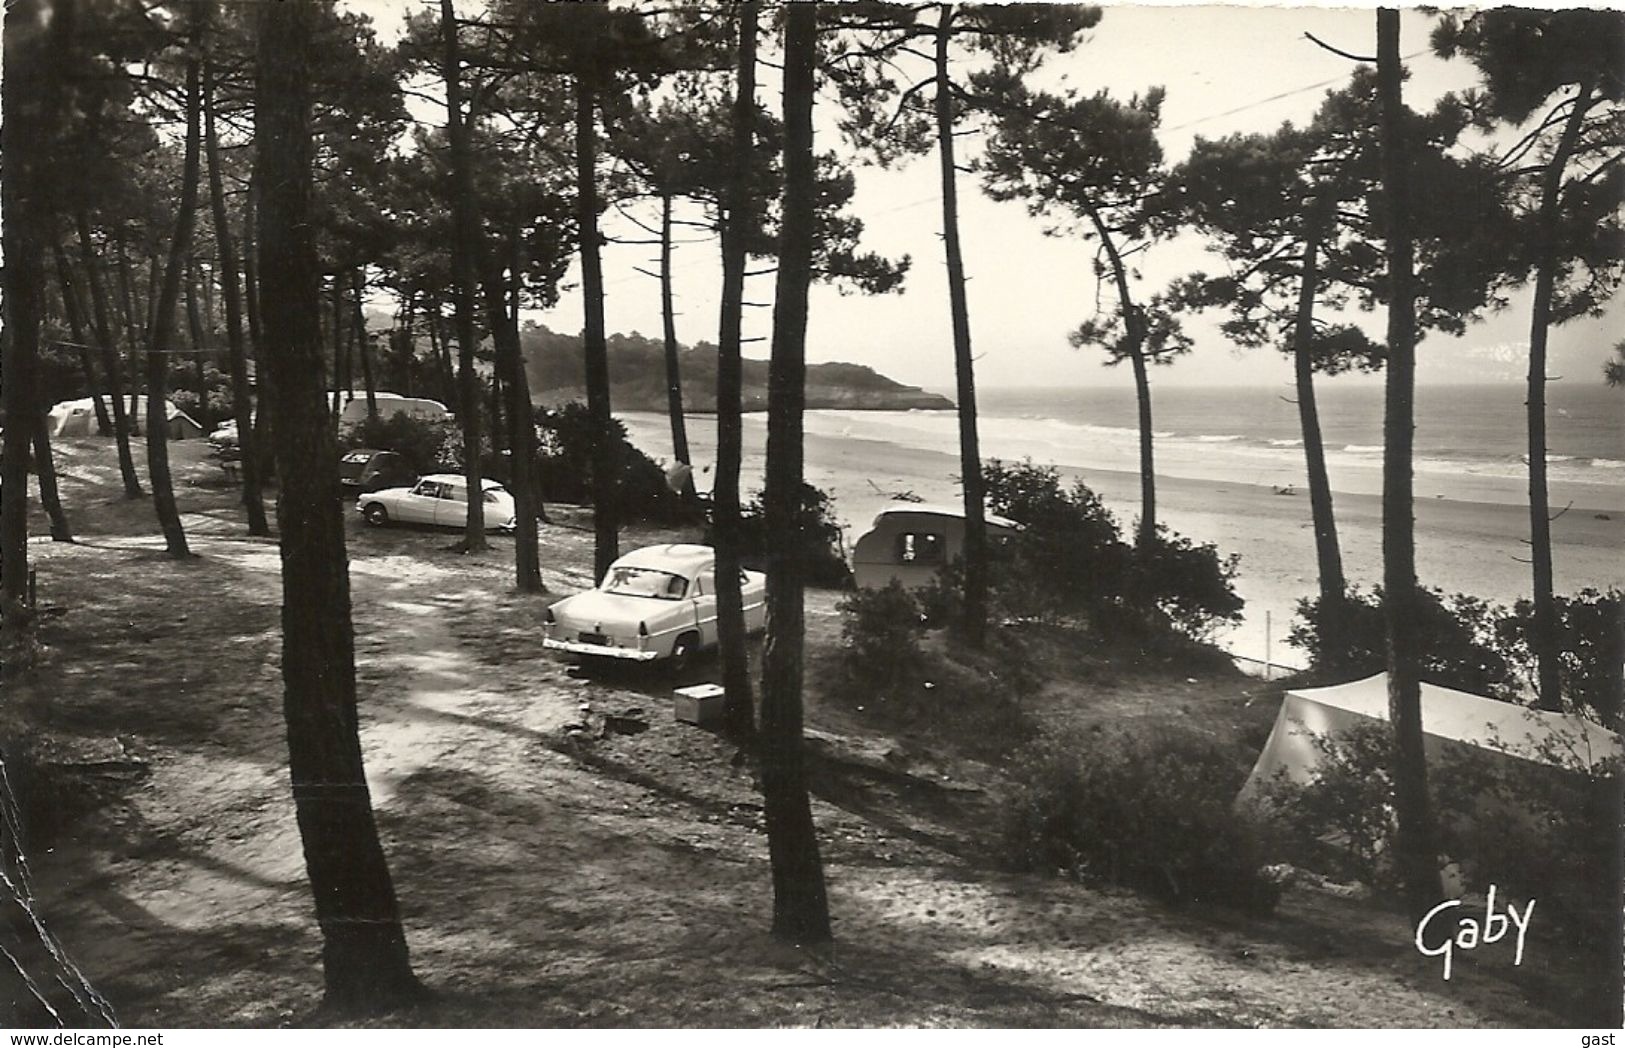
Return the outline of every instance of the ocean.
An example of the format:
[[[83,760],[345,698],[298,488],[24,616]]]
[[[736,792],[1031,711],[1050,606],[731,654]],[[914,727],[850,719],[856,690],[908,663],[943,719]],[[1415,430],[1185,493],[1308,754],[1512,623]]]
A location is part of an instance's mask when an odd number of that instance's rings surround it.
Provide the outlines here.
[[[1305,483],[1300,423],[1289,389],[1228,387],[1153,389],[1153,425],[1158,475],[1301,489]],[[1504,385],[1450,385],[1418,388],[1415,460],[1417,495],[1461,501],[1518,504],[1528,499],[1523,389]],[[977,394],[983,457],[1022,458],[1069,467],[1137,471],[1138,437],[1135,400],[1130,388],[987,388]],[[1548,398],[1548,462],[1553,504],[1625,510],[1625,394],[1598,383],[1553,383]],[[1381,491],[1383,392],[1380,384],[1322,382],[1317,390],[1323,440],[1334,490],[1365,495]],[[957,420],[953,412],[813,411],[806,417],[809,434],[878,441],[938,451],[957,448]]]
[[[1218,639],[1234,653],[1281,664],[1297,657],[1281,644],[1298,599],[1314,593],[1316,566],[1296,405],[1277,388],[1152,388],[1160,519],[1181,533],[1242,557],[1237,589],[1247,601],[1246,620]],[[1421,583],[1506,603],[1528,594],[1526,479],[1523,392],[1515,386],[1422,386],[1418,391],[1415,470],[1418,564]],[[1625,393],[1597,384],[1554,383],[1549,398],[1551,496],[1558,591],[1566,594],[1587,586],[1625,585]],[[831,494],[849,544],[866,529],[875,513],[901,492],[949,504],[958,499],[958,429],[955,411],[812,411],[806,415],[806,479]],[[978,392],[982,457],[1051,464],[1093,486],[1126,529],[1139,511],[1137,425],[1132,388],[986,388]],[[1349,581],[1368,587],[1381,579],[1382,390],[1380,384],[1321,382],[1318,402]],[[621,413],[634,441],[657,460],[670,458],[669,424],[662,413]],[[755,413],[746,417],[742,483],[747,495],[761,487],[766,419]],[[701,490],[708,489],[715,450],[715,418],[690,415],[688,429]]]

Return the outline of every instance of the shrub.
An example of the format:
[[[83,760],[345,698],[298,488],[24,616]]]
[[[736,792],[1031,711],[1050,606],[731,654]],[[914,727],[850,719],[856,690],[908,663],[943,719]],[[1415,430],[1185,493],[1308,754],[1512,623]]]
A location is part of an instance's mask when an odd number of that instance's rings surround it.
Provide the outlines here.
[[[921,640],[925,631],[920,610],[911,594],[895,579],[884,589],[855,590],[836,605],[841,615],[844,664],[847,673],[855,682],[883,689],[894,688],[916,673],[922,661]]]
[[[1132,591],[1145,596],[1124,601],[1131,607],[1143,601],[1142,610],[1155,609],[1173,628],[1194,640],[1207,641],[1220,626],[1239,621],[1244,602],[1233,587],[1240,559],[1236,554],[1221,558],[1214,544],[1199,544],[1159,524],[1152,549],[1135,552]]]
[[[1150,636],[1173,629],[1195,640],[1207,640],[1220,625],[1239,619],[1243,603],[1233,586],[1239,560],[1234,556],[1222,559],[1213,544],[1198,544],[1160,525],[1152,548],[1141,551],[1123,541],[1119,525],[1097,494],[1078,481],[1066,490],[1056,468],[991,460],[984,468],[989,509],[1024,526],[1005,548],[1003,569],[995,573],[994,599],[1009,616],[1053,621],[1076,617],[1092,618],[1098,627]]]
[[[1508,759],[1466,745],[1452,745],[1429,763],[1429,785],[1436,815],[1438,852],[1459,865],[1466,890],[1481,893],[1494,883],[1504,897],[1539,898],[1548,926],[1582,951],[1617,950],[1620,942],[1621,857],[1617,842],[1623,788],[1616,760],[1594,767],[1579,740],[1557,739],[1546,742],[1541,756],[1560,765]],[[1299,864],[1358,880],[1380,891],[1394,890],[1397,876],[1390,855],[1395,825],[1392,808],[1391,737],[1387,724],[1370,724],[1333,735],[1311,734],[1322,760],[1307,784],[1297,785],[1280,776],[1263,791],[1267,808]]]
[[[671,522],[687,519],[691,512],[678,493],[671,490],[663,469],[628,440],[625,425],[613,417],[603,429],[583,403],[573,402],[540,413],[537,425],[539,448],[538,472],[543,500],[591,505],[593,448],[604,441],[613,448],[619,474],[616,490],[617,509],[623,518]]]
[[[742,563],[747,567],[763,571],[771,559],[780,556],[796,557],[801,563],[804,581],[809,585],[827,588],[845,588],[850,585],[851,573],[844,552],[842,530],[829,495],[813,485],[802,483],[796,526],[791,535],[769,534],[766,525],[766,514],[760,493],[741,510],[737,531]],[[707,541],[712,541],[708,530]]]
[[[1517,691],[1514,669],[1495,647],[1496,623],[1503,609],[1463,594],[1447,596],[1437,589],[1420,588],[1418,628],[1423,677],[1431,682],[1480,694],[1508,695]],[[1344,600],[1341,610],[1341,628],[1316,597],[1300,600],[1288,643],[1308,653],[1312,669],[1364,674],[1383,672],[1386,665],[1386,632],[1382,611],[1382,590],[1379,585],[1369,595],[1352,586]]]
[[[1588,712],[1609,728],[1620,729],[1622,704],[1625,699],[1625,593],[1612,588],[1605,592],[1588,587],[1571,597],[1556,596],[1559,638],[1559,671],[1562,692],[1575,707]],[[1495,636],[1505,657],[1514,664],[1532,688],[1535,681],[1535,661],[1529,645],[1534,614],[1532,601],[1522,599],[1495,625]]]
[[[1280,891],[1263,870],[1263,847],[1253,824],[1229,803],[1242,776],[1234,758],[1214,741],[1191,730],[1159,731],[1153,734],[1097,729],[1090,732],[1045,739],[1018,773],[1018,788],[1008,811],[1005,832],[1009,855],[1019,869],[1055,871],[1084,880],[1110,882],[1133,887],[1171,901],[1226,905],[1262,914],[1272,910]]]
[[[1063,488],[1056,468],[991,460],[983,467],[989,510],[1023,525],[1023,530],[1007,542],[1005,569],[992,578],[995,597],[1015,617],[1055,621],[1066,617],[1094,615],[1118,603],[1126,588],[1132,551],[1121,539],[1117,522],[1096,494],[1079,481],[1069,490]]]
[[[1282,770],[1263,789],[1263,801],[1283,834],[1283,842],[1296,862],[1343,880],[1357,880],[1373,888],[1392,889],[1395,875],[1388,851],[1395,827],[1392,805],[1391,734],[1387,724],[1372,722],[1337,734],[1308,733],[1319,759],[1308,784],[1293,783]]]
[[[342,427],[338,440],[340,450],[367,448],[392,451],[401,454],[416,473],[425,474],[440,471],[460,471],[462,467],[461,431],[451,422],[414,418],[401,411],[387,416],[366,417],[358,425]]]
[[[839,684],[825,695],[848,706],[879,732],[924,736],[979,761],[1001,762],[1031,739],[1035,727],[1022,702],[1042,684],[1041,670],[1024,638],[1010,631],[995,631],[981,650],[969,650],[946,631],[929,629],[915,595],[894,580],[886,589],[855,591],[841,601],[843,645],[829,675]]]

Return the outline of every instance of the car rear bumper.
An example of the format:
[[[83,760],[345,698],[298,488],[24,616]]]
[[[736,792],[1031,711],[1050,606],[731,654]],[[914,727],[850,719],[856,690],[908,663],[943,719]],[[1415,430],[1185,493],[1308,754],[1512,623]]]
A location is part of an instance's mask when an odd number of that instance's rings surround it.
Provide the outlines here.
[[[544,637],[543,645],[546,649],[578,654],[637,661],[652,661],[660,657],[660,653],[656,651],[624,648],[607,645],[592,644],[576,641],[567,641]]]

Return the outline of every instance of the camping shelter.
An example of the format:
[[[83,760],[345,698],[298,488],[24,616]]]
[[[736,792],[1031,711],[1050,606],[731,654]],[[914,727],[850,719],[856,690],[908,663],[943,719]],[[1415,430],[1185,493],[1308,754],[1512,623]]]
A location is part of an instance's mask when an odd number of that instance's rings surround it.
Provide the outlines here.
[[[89,397],[55,404],[49,413],[49,432],[52,437],[95,436],[99,431],[98,421],[93,402]]]
[[[1620,736],[1579,716],[1552,713],[1425,683],[1420,685],[1425,754],[1434,763],[1451,746],[1464,746],[1503,756],[1507,760],[1523,759],[1546,765],[1574,762],[1590,768],[1622,753]],[[1320,759],[1311,734],[1325,736],[1345,733],[1363,723],[1386,723],[1388,718],[1387,674],[1379,674],[1365,679],[1328,687],[1292,690],[1285,694],[1272,731],[1238,798],[1238,803],[1257,799],[1266,783],[1282,771],[1291,782],[1308,784]]]
[[[874,519],[871,529],[858,539],[853,549],[854,583],[861,588],[884,588],[895,578],[907,589],[928,585],[940,570],[962,554],[966,529],[963,507],[904,503],[883,508]],[[989,538],[994,541],[1013,535],[1020,528],[1016,522],[989,514],[985,519]]]
[[[405,414],[412,418],[430,422],[448,421],[453,416],[445,405],[432,399],[407,397],[391,392],[375,391],[373,400],[380,418],[387,419],[397,414]],[[339,392],[343,402],[339,420],[341,428],[358,426],[367,419],[368,409],[365,391],[348,390]]]
[[[53,406],[49,414],[50,431],[53,437],[96,435],[98,430],[93,401],[89,397],[61,402]],[[192,439],[204,435],[200,424],[171,401],[166,401],[170,440]],[[146,418],[146,396],[134,395],[127,399],[128,413],[132,434],[140,434]]]

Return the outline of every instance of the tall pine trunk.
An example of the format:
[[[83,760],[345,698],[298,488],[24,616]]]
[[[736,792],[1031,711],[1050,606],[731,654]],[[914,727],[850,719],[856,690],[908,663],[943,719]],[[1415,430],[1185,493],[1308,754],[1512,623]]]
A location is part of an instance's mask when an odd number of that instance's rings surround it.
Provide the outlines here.
[[[1314,309],[1319,287],[1319,252],[1322,233],[1317,223],[1312,224],[1306,237],[1295,321],[1293,352],[1295,384],[1316,548],[1323,652],[1342,652],[1346,644],[1346,587],[1333,506],[1333,498],[1327,471],[1314,382]]]
[[[49,432],[47,413],[43,404],[36,399],[33,442],[33,458],[42,506],[47,515],[52,542],[74,543],[70,525],[61,503]]]
[[[91,229],[87,213],[82,208],[74,213],[81,264],[91,291],[92,315],[108,381],[108,391],[118,458],[125,496],[129,499],[141,498],[144,494],[137,476],[130,444],[131,425],[125,402],[123,359],[115,338],[112,313],[98,259],[91,240]]]
[[[610,381],[608,368],[596,182],[596,103],[591,71],[578,71],[575,76],[575,140],[577,207],[584,313],[584,357],[587,404],[595,435],[592,450],[592,489],[595,535],[595,579],[601,580],[618,556],[618,499],[620,458],[612,430]],[[597,14],[600,6],[593,4],[583,12]]]
[[[1555,595],[1550,506],[1547,478],[1546,413],[1546,375],[1548,338],[1557,265],[1561,192],[1566,161],[1573,152],[1592,101],[1593,82],[1589,78],[1581,83],[1556,149],[1542,176],[1539,217],[1537,273],[1531,323],[1526,405],[1528,437],[1529,499],[1534,617],[1530,640],[1536,661],[1538,706],[1545,711],[1562,712],[1560,633]]]
[[[5,75],[0,80],[0,152],[6,160],[0,168],[0,208],[5,218],[0,227],[4,257],[4,337],[0,339],[0,423],[5,424],[0,449],[0,624],[8,626],[24,621],[28,570],[28,467],[37,409],[36,374],[39,353],[44,290],[42,261],[46,238],[40,222],[46,212],[39,172],[47,115],[44,87],[51,70],[37,26],[40,5],[24,1],[7,7],[5,14]]]
[[[453,232],[452,261],[459,360],[458,382],[468,509],[462,547],[469,554],[487,549],[480,455],[481,411],[478,376],[475,371],[475,288],[480,237],[469,134],[464,112],[457,24],[451,0],[440,0],[443,53],[442,73],[445,83],[447,110],[447,132],[451,147]]]
[[[243,237],[242,255],[244,284],[243,303],[252,355],[255,365],[255,408],[253,416],[253,445],[261,463],[267,466],[261,475],[270,480],[275,468],[267,453],[274,439],[274,394],[271,387],[274,380],[262,349],[262,327],[259,309],[258,252],[257,236],[259,187],[257,174],[251,171],[244,202]]]
[[[488,321],[492,332],[496,359],[496,372],[507,401],[504,412],[508,425],[508,440],[511,466],[509,487],[515,504],[515,575],[517,589],[528,594],[545,592],[540,572],[537,519],[534,490],[535,437],[520,347],[517,310],[509,310],[500,266],[489,260],[485,266],[484,293]],[[517,295],[518,273],[513,279]]]
[[[1402,100],[1398,10],[1378,9],[1378,79],[1383,189],[1387,207],[1385,230],[1389,273],[1388,356],[1385,387],[1383,501],[1384,618],[1387,644],[1387,688],[1393,739],[1394,806],[1397,818],[1395,853],[1411,920],[1418,922],[1442,896],[1427,780],[1420,695],[1420,605],[1415,569],[1413,466],[1416,321],[1413,247],[1410,232],[1410,169],[1405,121],[1408,115]]]
[[[817,58],[815,3],[789,5],[785,14],[784,66],[784,190],[770,371],[766,484],[763,496],[767,533],[787,539],[797,529],[803,479],[803,413],[805,401],[805,346],[816,200],[813,130],[814,74]],[[768,566],[768,635],[764,655],[760,747],[765,816],[774,886],[773,936],[803,946],[827,943],[832,937],[823,870],[810,807],[802,732],[802,695],[805,634],[802,560],[781,550]]]
[[[1136,538],[1136,547],[1144,555],[1153,550],[1157,535],[1156,490],[1153,417],[1148,363],[1145,347],[1147,334],[1144,314],[1133,300],[1127,266],[1110,228],[1098,208],[1087,202],[1084,207],[1107,255],[1119,298],[1119,304],[1125,332],[1123,353],[1130,361],[1136,390],[1141,509]]]
[[[412,971],[393,886],[372,811],[358,732],[353,630],[335,439],[326,421],[318,331],[318,266],[313,236],[310,36],[315,2],[292,0],[259,7],[256,161],[263,194],[260,210],[265,357],[275,375],[276,455],[282,486],[278,509],[282,552],[284,701],[294,802],[322,938],[327,1005],[349,1011],[381,1011],[416,999],[422,992]]]
[[[1141,511],[1137,529],[1136,548],[1142,555],[1154,550],[1157,532],[1153,415],[1148,363],[1143,346],[1143,336],[1129,335],[1129,357],[1136,390],[1139,468],[1141,484]]]
[[[985,485],[980,458],[973,357],[958,216],[952,106],[948,55],[954,9],[952,4],[943,4],[936,34],[935,49],[936,83],[935,114],[940,168],[944,239],[953,336],[957,390],[961,470],[965,526],[962,639],[973,649],[984,646],[987,621],[987,568],[988,544],[985,520]]]
[[[95,371],[85,323],[83,298],[61,245],[53,237],[52,254],[65,316],[68,323],[72,340],[78,344],[76,351],[90,393],[100,436],[107,436],[113,433],[113,423]]]
[[[673,296],[672,197],[665,194],[662,198],[660,284],[666,385],[674,458],[681,465],[691,465],[684,414],[678,342],[675,326],[675,314]],[[694,488],[691,474],[684,482],[682,494],[685,501],[693,499]]]
[[[431,341],[439,367],[444,399],[447,404],[458,404],[460,394],[457,385],[455,371],[448,342],[449,338],[446,321],[438,301],[434,305],[434,312],[430,319]]]
[[[331,412],[333,425],[337,428],[344,405],[351,399],[348,387],[345,348],[348,326],[345,320],[343,289],[343,275],[340,271],[334,273],[329,290],[329,330],[332,346]]]
[[[413,397],[417,396],[414,373],[417,358],[416,353],[414,324],[416,309],[415,293],[407,293],[400,312],[400,321],[397,331],[393,334],[398,338],[397,351],[404,387],[404,396]]]
[[[365,286],[365,272],[359,268],[354,271],[352,279],[351,322],[353,327],[355,350],[361,364],[368,420],[376,421],[379,416],[374,368],[363,303],[363,294]]]
[[[268,536],[269,528],[263,502],[260,460],[254,430],[254,415],[250,397],[243,323],[243,308],[235,240],[232,234],[226,201],[216,122],[213,67],[212,62],[205,59],[203,72],[204,138],[208,167],[211,210],[216,243],[218,248],[222,295],[224,300],[233,415],[237,430],[242,497],[250,535]]]
[[[717,456],[712,495],[713,530],[717,561],[719,655],[725,695],[724,732],[740,743],[752,738],[756,727],[749,668],[748,638],[744,619],[739,541],[740,492],[739,485],[742,451],[742,324],[743,294],[748,248],[750,165],[754,142],[755,74],[759,3],[749,0],[738,7],[739,29],[738,65],[732,114],[730,170],[722,242],[723,277],[719,326],[716,402]]]
[[[146,442],[150,479],[156,513],[165,538],[167,552],[176,558],[190,555],[174,494],[168,455],[167,370],[173,343],[175,316],[194,225],[200,175],[201,108],[200,63],[194,51],[186,60],[186,125],[181,195],[177,207],[176,224],[157,295],[147,359]]]
[[[206,339],[196,261],[189,257],[185,265],[185,302],[193,367],[193,378],[198,399],[198,406],[196,419],[205,434],[213,430],[213,419],[208,407],[204,343]]]

